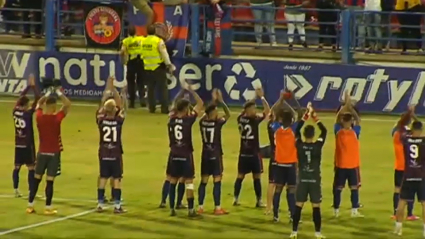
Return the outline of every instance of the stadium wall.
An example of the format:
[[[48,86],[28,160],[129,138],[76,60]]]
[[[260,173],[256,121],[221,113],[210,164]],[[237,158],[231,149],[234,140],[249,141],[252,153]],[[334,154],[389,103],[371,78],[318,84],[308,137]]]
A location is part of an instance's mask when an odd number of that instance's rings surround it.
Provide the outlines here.
[[[177,58],[173,60],[178,69],[173,76],[169,75],[169,88],[171,97],[177,93],[179,88],[178,80],[187,79],[204,99],[208,99],[213,88],[218,88],[223,91],[225,100],[232,105],[239,105],[255,96],[254,88],[262,86],[265,91],[266,98],[271,102],[277,101],[280,90],[286,87],[294,91],[296,95],[304,105],[309,101],[313,102],[316,108],[323,110],[336,109],[339,105],[344,91],[349,90],[361,111],[375,113],[399,113],[405,110],[408,104],[424,105],[425,71],[422,65],[409,65],[410,68],[378,65],[347,65],[311,62],[298,62],[289,60],[259,59],[240,59]],[[114,75],[116,79],[116,85],[122,88],[125,70],[119,61],[117,54],[83,53],[74,51],[68,52],[49,52],[34,50],[12,50],[8,49],[0,49],[0,92],[4,94],[19,94],[26,86],[26,79],[31,73],[41,77],[50,77],[62,80],[62,85],[67,95],[75,99],[97,99],[101,96],[105,83],[105,79],[110,75]],[[418,107],[418,114],[425,114],[425,108]]]

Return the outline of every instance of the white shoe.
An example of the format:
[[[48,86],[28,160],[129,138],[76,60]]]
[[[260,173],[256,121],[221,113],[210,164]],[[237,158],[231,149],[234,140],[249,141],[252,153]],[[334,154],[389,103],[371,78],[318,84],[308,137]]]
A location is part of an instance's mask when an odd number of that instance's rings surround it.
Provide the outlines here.
[[[393,232],[395,235],[402,236],[402,228],[400,227],[401,228],[395,227],[394,232]]]
[[[357,209],[353,209],[351,213],[351,217],[354,218],[364,218],[364,214],[363,216]]]
[[[337,218],[339,217],[339,209],[334,209],[334,217]]]
[[[325,239],[326,237],[322,234],[320,232],[316,232],[315,234],[315,238],[318,239]]]

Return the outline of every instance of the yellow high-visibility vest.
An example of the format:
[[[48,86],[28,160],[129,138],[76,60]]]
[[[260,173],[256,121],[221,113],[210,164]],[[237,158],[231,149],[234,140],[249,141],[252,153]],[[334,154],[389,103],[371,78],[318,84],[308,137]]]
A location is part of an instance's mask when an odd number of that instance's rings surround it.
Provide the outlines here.
[[[144,65],[144,69],[146,70],[150,70],[152,71],[158,68],[160,64],[164,62],[159,51],[158,46],[162,39],[154,35],[149,35],[143,40],[142,45],[142,54]]]
[[[405,10],[410,9],[421,4],[421,0],[398,0],[396,1],[395,10]],[[407,9],[405,9],[405,7],[407,4]]]
[[[129,56],[129,60],[131,60],[142,54],[142,43],[144,39],[144,37],[142,36],[129,36],[123,40],[123,44],[127,50],[127,52]]]

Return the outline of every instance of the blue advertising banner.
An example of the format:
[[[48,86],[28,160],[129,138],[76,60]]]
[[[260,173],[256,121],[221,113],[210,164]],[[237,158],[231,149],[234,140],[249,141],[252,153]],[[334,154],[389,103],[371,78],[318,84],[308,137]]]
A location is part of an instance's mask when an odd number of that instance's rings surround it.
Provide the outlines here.
[[[404,68],[387,67],[285,62],[275,61],[214,59],[199,58],[194,59],[177,58],[174,62],[177,68],[173,76],[168,75],[170,95],[172,98],[179,90],[179,81],[186,80],[206,100],[210,98],[210,93],[213,88],[217,88],[222,91],[226,102],[233,105],[240,105],[256,96],[254,88],[263,87],[268,101],[272,103],[278,99],[280,90],[286,87],[294,91],[296,97],[305,105],[311,100],[316,108],[323,110],[335,110],[339,105],[345,90],[350,91],[353,99],[359,103],[357,105],[361,111],[380,113],[384,112],[393,113],[399,113],[405,111],[408,104],[415,104],[424,106],[425,70]],[[106,79],[111,75],[116,77],[115,85],[122,88],[125,70],[119,62],[117,55],[109,54],[99,54],[8,51],[0,50],[0,93],[18,94],[26,87],[26,79],[31,72],[37,76],[61,79],[66,94],[74,98],[80,98],[99,99],[104,88]],[[418,107],[418,114],[425,114],[425,107]]]

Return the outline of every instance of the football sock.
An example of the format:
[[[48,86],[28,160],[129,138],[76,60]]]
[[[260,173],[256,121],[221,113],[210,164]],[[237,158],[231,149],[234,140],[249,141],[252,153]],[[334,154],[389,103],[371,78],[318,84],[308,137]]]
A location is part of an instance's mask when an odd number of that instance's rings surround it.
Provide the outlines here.
[[[243,179],[239,178],[237,178],[234,185],[234,196],[236,201],[239,197],[242,185],[242,183]]]
[[[162,194],[161,203],[164,204],[166,203],[166,200],[168,196],[170,186],[170,182],[167,180],[165,180],[163,184],[162,190]]]
[[[38,190],[39,185],[41,181],[41,179],[34,178],[34,182],[30,190],[29,200],[28,201],[29,203],[33,203],[35,196]]]
[[[254,189],[257,201],[258,203],[261,199],[262,195],[261,180],[256,178],[253,181]]]
[[[288,207],[291,214],[291,219],[293,214],[294,214],[296,202],[295,195],[294,193],[289,193],[288,191],[287,196],[287,198],[289,207]]]
[[[102,189],[98,188],[97,192],[97,196],[98,202],[99,204],[103,204],[104,202],[105,189]]]
[[[413,201],[411,202],[407,202],[407,215],[408,217],[413,216],[413,211],[414,203]]]
[[[185,183],[178,183],[177,190],[177,205],[182,205],[182,201],[184,196],[185,190]]]
[[[194,208],[194,199],[192,196],[191,198],[187,198],[188,206],[189,211],[192,211]]]
[[[170,182],[169,193],[169,201],[170,209],[175,209],[175,204],[176,190],[176,186],[178,185],[171,183]]]
[[[28,182],[28,186],[30,190],[32,183],[33,185],[34,180],[35,170],[33,169],[31,170],[29,170],[28,173],[28,180],[27,178]]]
[[[339,209],[341,200],[341,190],[335,188],[333,191],[333,205],[334,209]]]
[[[313,220],[315,228],[315,232],[320,232],[321,230],[321,212],[320,207],[314,207],[313,210]]]
[[[198,204],[199,206],[203,206],[206,192],[206,185],[208,184],[201,182],[198,189]]]
[[[393,215],[396,215],[396,211],[398,206],[399,198],[400,194],[398,193],[394,193],[393,196]]]
[[[53,184],[54,182],[50,180],[47,180],[46,183],[45,193],[46,199],[46,204],[44,205],[48,206],[51,206],[52,202],[53,194]]]
[[[292,217],[293,219],[292,228],[294,232],[297,232],[298,231],[298,227],[301,215],[302,207],[296,206],[295,207],[294,212]]]
[[[287,187],[286,192],[286,197],[287,207],[289,211],[290,209],[290,203],[289,194],[289,190]]]
[[[13,172],[13,185],[14,189],[18,189],[19,185],[19,175],[20,169],[14,169]]]
[[[275,218],[279,218],[279,214],[280,200],[282,192],[283,191],[277,190],[276,189],[273,197],[273,213]]]
[[[352,189],[351,192],[351,197],[350,197],[353,210],[354,209],[359,208],[359,193],[358,189]]]
[[[116,209],[119,209],[121,206],[121,198],[122,190],[120,189],[115,189],[114,187],[113,192],[114,204]]]
[[[213,190],[213,194],[214,202],[215,206],[217,207],[221,205],[221,181],[217,182],[214,182]]]

